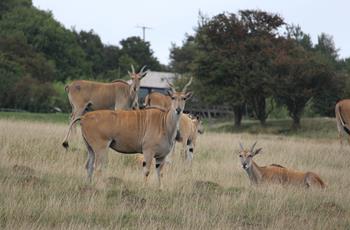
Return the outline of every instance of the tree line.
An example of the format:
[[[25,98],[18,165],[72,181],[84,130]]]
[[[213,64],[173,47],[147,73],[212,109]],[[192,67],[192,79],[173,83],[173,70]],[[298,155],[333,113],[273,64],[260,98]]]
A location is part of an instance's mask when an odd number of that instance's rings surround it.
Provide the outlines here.
[[[297,128],[300,124],[300,119],[306,105],[310,103],[313,113],[323,116],[333,116],[336,101],[348,95],[350,59],[340,59],[332,37],[326,34],[318,35],[318,44],[313,44],[309,35],[303,32],[299,26],[287,24],[280,15],[257,10],[242,10],[237,13],[222,13],[210,18],[200,13],[198,24],[193,35],[187,35],[181,46],[172,45],[170,57],[170,68],[174,71],[195,78],[195,89],[197,97],[202,105],[223,105],[230,106],[235,113],[234,126],[240,126],[243,114],[247,111],[249,115],[259,120],[263,126],[270,113],[274,111],[275,106],[287,108],[289,116],[293,119],[293,126]]]
[[[186,35],[182,45],[178,46],[173,44],[170,49],[170,62],[168,66],[160,64],[154,55],[149,42],[144,41],[139,37],[129,37],[120,41],[118,45],[105,45],[94,31],[77,31],[73,28],[67,29],[53,18],[51,12],[43,11],[34,7],[31,0],[1,0],[0,8],[0,108],[11,108],[37,112],[46,112],[57,106],[64,111],[71,111],[63,85],[74,79],[91,79],[101,81],[108,81],[125,78],[131,64],[137,67],[145,65],[156,71],[173,71],[187,77],[194,76],[193,88],[196,96],[194,102],[204,107],[223,105],[231,107],[235,115],[234,121],[236,126],[240,126],[243,115],[258,119],[263,125],[271,114],[282,108],[288,111],[295,127],[299,126],[301,117],[306,107],[314,114],[322,116],[333,116],[333,111],[336,101],[349,95],[350,58],[344,59],[340,58],[332,37],[327,34],[319,34],[317,43],[313,44],[309,35],[298,26],[286,23],[280,15],[258,10],[242,10],[235,13],[223,13],[210,17],[200,14],[197,26],[192,35]]]
[[[120,41],[120,46],[103,44],[99,36],[93,31],[79,31],[67,29],[53,18],[51,12],[43,11],[34,7],[31,0],[1,0],[0,6],[0,108],[13,108],[45,113],[54,107],[58,107],[66,111],[70,110],[68,101],[63,88],[65,83],[75,79],[92,79],[102,81],[109,81],[124,78],[132,63],[136,67],[146,65],[153,70],[163,70],[167,67],[160,64],[150,47],[150,43],[144,41],[138,37],[129,37]]]

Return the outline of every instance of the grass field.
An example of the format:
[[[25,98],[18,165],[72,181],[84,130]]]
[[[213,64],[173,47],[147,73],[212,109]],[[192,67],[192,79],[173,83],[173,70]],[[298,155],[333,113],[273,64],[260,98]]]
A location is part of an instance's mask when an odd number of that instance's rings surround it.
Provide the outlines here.
[[[208,128],[219,132],[208,131],[199,138],[192,169],[182,162],[176,153],[173,164],[165,169],[163,178],[164,190],[157,190],[156,176],[153,169],[148,186],[143,186],[141,165],[136,165],[133,156],[127,156],[110,151],[107,167],[104,172],[104,182],[102,186],[86,184],[86,172],[84,168],[86,157],[86,150],[79,135],[72,138],[70,152],[65,152],[61,145],[67,126],[54,117],[55,122],[12,118],[0,114],[0,191],[0,229],[7,229],[147,229],[350,229],[350,180],[349,176],[350,148],[347,144],[341,148],[337,140],[334,119],[305,120],[305,132],[274,135],[255,132],[248,129],[241,133],[227,133],[223,131],[238,132],[230,129],[230,124],[209,124]],[[273,185],[251,186],[247,176],[240,166],[237,154],[239,141],[248,146],[257,140],[264,152],[254,160],[260,165],[275,163],[305,171],[309,170],[318,173],[328,186],[325,190]],[[270,130],[278,130],[283,128],[277,125]]]

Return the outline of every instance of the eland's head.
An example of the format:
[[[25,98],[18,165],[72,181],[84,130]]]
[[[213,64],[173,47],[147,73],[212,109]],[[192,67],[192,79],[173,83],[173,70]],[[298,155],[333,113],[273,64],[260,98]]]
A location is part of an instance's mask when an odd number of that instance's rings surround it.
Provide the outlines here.
[[[192,118],[192,120],[195,126],[197,131],[199,134],[203,134],[204,132],[204,127],[202,123],[202,118],[201,120],[200,116],[196,115],[198,116]]]
[[[190,99],[192,96],[192,92],[185,92],[187,91],[187,87],[191,84],[192,80],[192,77],[187,84],[184,87],[181,92],[177,92],[175,89],[174,85],[169,82],[168,83],[170,87],[170,90],[168,90],[168,94],[172,100],[171,105],[172,110],[175,111],[176,116],[177,115],[180,115],[183,111],[185,106],[186,100]]]
[[[252,161],[253,157],[259,153],[262,149],[263,148],[260,148],[256,150],[254,150],[255,146],[257,142],[255,142],[251,147],[249,150],[245,149],[241,143],[239,143],[241,148],[239,153],[239,157],[242,165],[242,168],[246,170],[250,168],[252,165]]]
[[[149,70],[144,71],[144,69],[147,67],[145,66],[144,65],[138,73],[136,73],[133,65],[131,65],[131,68],[132,72],[128,71],[128,73],[132,81],[131,84],[131,92],[134,93],[139,91],[141,79],[145,77],[147,75],[148,71]]]

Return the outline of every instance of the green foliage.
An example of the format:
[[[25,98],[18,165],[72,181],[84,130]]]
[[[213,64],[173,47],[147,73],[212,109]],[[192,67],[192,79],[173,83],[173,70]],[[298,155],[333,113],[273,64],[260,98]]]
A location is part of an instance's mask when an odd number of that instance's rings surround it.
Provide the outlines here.
[[[308,52],[301,46],[293,40],[285,40],[280,43],[281,49],[275,62],[276,73],[276,77],[275,81],[276,85],[275,89],[275,97],[278,102],[286,105],[290,115],[294,122],[293,126],[298,127],[300,122],[300,117],[307,102],[329,82],[332,80],[332,72],[328,65],[325,62],[312,52]]]
[[[153,56],[153,52],[150,48],[150,43],[142,40],[140,37],[130,37],[121,41],[120,40],[121,48],[121,52],[129,57],[142,67],[143,65],[147,65],[150,69],[154,71],[158,71],[162,69],[161,68],[159,61]],[[129,65],[130,67],[130,62]]]
[[[1,82],[0,89],[0,107],[21,109],[31,111],[51,111],[55,106],[67,112],[69,106],[62,82],[75,79],[89,79],[103,81],[109,81],[126,76],[131,64],[137,67],[147,65],[154,70],[160,70],[160,64],[154,56],[149,43],[142,41],[138,36],[122,40],[122,49],[116,46],[102,44],[99,36],[92,31],[72,31],[65,28],[53,18],[51,12],[41,11],[32,6],[32,0],[1,0],[0,5],[0,78]]]
[[[331,36],[323,34],[319,37],[318,44],[314,46],[309,35],[304,33],[299,26],[285,24],[283,19],[278,15],[256,10],[242,10],[238,14],[228,13],[219,14],[210,19],[200,15],[199,24],[193,36],[187,36],[181,47],[172,46],[170,58],[173,70],[186,75],[196,76],[194,87],[200,102],[210,106],[225,105],[231,106],[235,114],[235,123],[238,127],[243,113],[243,108],[247,108],[248,115],[253,114],[263,125],[271,112],[276,114],[273,116],[281,117],[278,113],[286,115],[286,109],[297,127],[305,106],[312,100],[308,107],[309,115],[333,116],[335,102],[346,95],[346,89],[349,84],[347,79],[350,74],[349,60],[339,61],[337,51]],[[280,29],[285,26],[286,31],[284,35],[279,34]],[[274,98],[272,105],[277,104],[272,107],[268,98]]]
[[[53,82],[52,85],[52,87],[55,93],[50,99],[50,102],[53,107],[57,107],[58,108],[63,112],[70,112],[71,110],[71,108],[66,91],[64,89],[66,84],[65,84],[61,82]]]
[[[191,65],[195,57],[196,53],[196,45],[194,41],[194,37],[192,36],[186,35],[185,41],[183,42],[182,47],[178,47],[174,44],[172,44],[172,46],[170,50],[170,67],[174,72],[182,74],[191,72]]]
[[[77,42],[73,33],[54,20],[51,13],[38,10],[32,7],[19,7],[10,11],[5,14],[0,22],[0,34],[10,36],[18,36],[19,33],[23,35],[28,45],[30,45],[36,52],[45,54],[45,57],[55,63],[57,69],[56,76],[56,80],[63,80],[69,77],[72,78],[76,78],[81,75],[90,73],[85,60],[85,54]]]
[[[210,19],[202,18],[195,37],[195,44],[190,47],[197,47],[197,52],[191,51],[189,56],[194,55],[193,62],[192,73],[197,76],[200,83],[197,91],[204,101],[210,104],[222,105],[225,104],[237,108],[236,118],[241,113],[242,103],[248,103],[252,108],[255,115],[263,124],[267,117],[269,112],[266,111],[266,98],[272,95],[273,81],[273,61],[275,57],[274,50],[274,43],[276,43],[276,35],[278,30],[284,23],[282,18],[277,15],[259,11],[244,10],[239,12],[239,15],[231,14],[220,14]],[[173,47],[172,54],[174,66],[182,66],[180,65],[190,66],[187,62],[189,58],[182,54],[177,47]],[[183,52],[187,52],[191,39],[184,46]],[[176,60],[180,59],[180,63]]]

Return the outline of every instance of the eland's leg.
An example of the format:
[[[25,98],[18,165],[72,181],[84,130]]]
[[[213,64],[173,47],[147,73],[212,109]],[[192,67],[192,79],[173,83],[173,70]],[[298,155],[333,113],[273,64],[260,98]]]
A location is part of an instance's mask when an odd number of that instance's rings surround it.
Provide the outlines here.
[[[95,155],[94,151],[92,149],[88,144],[89,143],[86,143],[88,151],[88,158],[86,163],[87,177],[88,182],[91,183],[92,181],[92,177],[94,169]]]
[[[187,145],[187,159],[190,165],[192,165],[193,156],[194,148],[193,144],[192,143],[189,145]]]
[[[157,174],[158,182],[159,189],[162,189],[161,176],[162,178],[161,171],[164,166],[166,157],[161,157],[163,158],[156,158],[156,166],[155,164]]]
[[[342,145],[343,133],[343,128],[341,124],[338,120],[337,118],[337,122],[338,136],[339,140],[341,145]]]
[[[146,184],[148,179],[148,177],[150,173],[150,169],[152,162],[152,161],[154,154],[153,154],[149,152],[144,152],[144,157],[142,165],[143,167],[144,180],[144,184]]]
[[[187,157],[188,153],[186,152],[188,152],[187,147],[187,140],[183,139],[182,144],[181,152],[180,154],[183,161],[185,161]]]
[[[171,149],[171,150],[167,156],[166,157],[165,162],[169,164],[173,163],[172,162],[172,156],[174,155],[176,142],[175,141]]]

